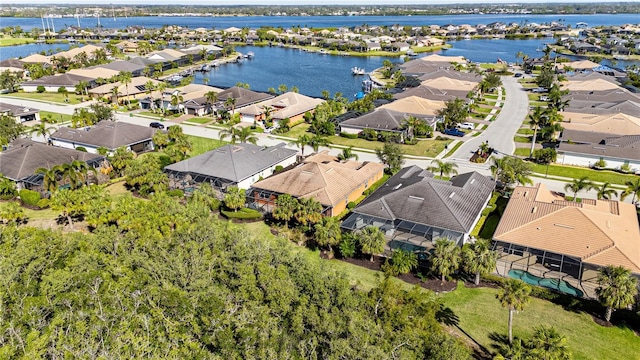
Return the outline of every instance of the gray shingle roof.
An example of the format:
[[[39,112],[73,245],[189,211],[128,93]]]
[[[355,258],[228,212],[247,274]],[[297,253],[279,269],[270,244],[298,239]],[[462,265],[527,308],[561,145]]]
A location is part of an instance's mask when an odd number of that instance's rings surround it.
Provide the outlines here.
[[[494,187],[494,182],[476,172],[467,173],[454,177],[449,181],[435,179],[431,173],[415,166],[405,168],[389,179],[387,183],[376,191],[357,207],[352,212],[390,220],[403,220],[449,230],[465,233],[469,233],[477,218],[486,205]]]
[[[237,144],[229,144],[194,157],[165,167],[165,171],[199,174],[212,177],[230,180],[234,182],[239,182],[290,157],[296,156],[297,151],[285,148],[285,144],[281,143],[275,146],[269,147],[263,147],[247,143],[241,143]]]
[[[587,154],[596,156],[618,158],[628,160],[640,160],[640,135],[611,136],[611,134],[603,133],[589,132],[567,129],[563,131],[558,149],[558,151],[579,154]]]
[[[84,128],[76,129],[65,127],[61,127],[49,137],[53,140],[72,142],[79,145],[85,145],[93,147],[105,147],[110,150],[123,146],[127,146],[150,140],[157,130],[149,127],[121,122],[106,121],[102,121],[86,130]]]
[[[90,162],[95,162],[100,161],[105,158],[100,155],[64,148],[51,146],[25,139],[20,139],[13,142],[8,149],[0,153],[0,172],[8,178],[13,180],[18,181],[31,177],[39,167],[50,168],[54,166],[69,163],[75,160]]]
[[[381,109],[368,113],[359,117],[343,121],[340,125],[346,127],[368,128],[376,130],[397,131],[401,131],[402,124],[409,116],[405,113],[386,109]]]
[[[24,106],[20,106],[11,104],[3,103],[0,102],[0,113],[9,113],[14,115],[15,116],[21,116],[38,113],[39,111],[38,109],[30,108]]]
[[[64,74],[60,74],[48,76],[43,77],[38,79],[25,82],[23,85],[30,85],[35,86],[39,85],[50,86],[65,86],[73,87],[81,81],[91,82],[95,79],[92,78],[66,73]]]
[[[218,101],[222,102],[226,101],[226,99],[231,97],[236,99],[235,108],[237,109],[243,106],[249,105],[265,100],[273,98],[275,96],[268,94],[254,91],[235,86],[223,91],[222,91],[217,94]]]

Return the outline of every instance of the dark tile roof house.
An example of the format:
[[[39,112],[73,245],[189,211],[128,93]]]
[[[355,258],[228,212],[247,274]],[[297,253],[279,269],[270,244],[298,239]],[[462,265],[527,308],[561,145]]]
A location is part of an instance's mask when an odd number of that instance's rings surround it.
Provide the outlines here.
[[[438,237],[447,237],[461,245],[465,241],[476,224],[491,195],[495,184],[491,179],[476,172],[466,173],[453,177],[450,181],[436,179],[433,174],[416,166],[411,166],[403,169],[356,207],[351,215],[343,223],[343,228],[354,230],[370,225],[385,224],[386,230],[393,229],[422,236],[431,241]]]
[[[21,122],[35,120],[39,120],[39,110],[37,109],[20,106],[4,103],[0,103],[0,114],[8,115],[14,117],[17,122]]]
[[[417,87],[406,90],[400,93],[394,95],[394,99],[400,99],[411,96],[416,96],[428,99],[434,100],[445,101],[452,100],[456,98],[466,99],[469,90],[448,90],[436,88],[422,85]]]
[[[237,144],[229,144],[183,161],[165,167],[165,172],[175,176],[184,178],[188,175],[196,182],[211,182],[214,187],[221,189],[235,185],[246,189],[258,180],[260,176],[265,177],[272,175],[275,166],[280,164],[284,167],[294,163],[297,151],[286,148],[284,142],[268,148],[247,143],[239,143]]]
[[[11,58],[12,59],[7,59],[0,61],[0,68],[16,68],[23,69],[25,64],[24,62],[17,59]]]
[[[636,102],[640,102],[640,96],[634,94],[622,88],[617,88],[617,89],[597,91],[572,91],[567,95],[563,96],[563,100],[570,100],[570,102],[576,100],[582,101],[603,102],[618,102],[628,100]]]
[[[403,124],[405,120],[410,116],[407,113],[385,109],[380,109],[352,119],[346,120],[340,123],[341,131],[346,132],[345,129],[352,129],[356,130],[371,129],[378,131],[387,131],[404,133]]]
[[[68,144],[72,144],[74,148],[80,146],[91,148],[105,147],[111,151],[123,146],[132,148],[135,151],[142,151],[147,149],[141,149],[135,145],[150,143],[153,136],[157,130],[149,127],[121,122],[116,122],[108,121],[102,121],[92,127],[75,129],[74,128],[62,127],[50,136],[50,140],[57,145]]]
[[[218,102],[224,103],[228,98],[233,98],[236,100],[235,105],[236,109],[262,101],[273,98],[273,95],[254,91],[243,88],[236,86],[230,88],[220,92],[217,95]]]
[[[8,149],[0,153],[0,173],[17,183],[22,187],[34,187],[42,184],[42,175],[34,172],[40,168],[50,168],[54,166],[65,164],[77,160],[83,161],[92,166],[97,166],[105,158],[100,155],[69,149],[51,146],[26,139],[18,139],[11,143]]]
[[[626,100],[615,102],[605,102],[582,100],[572,100],[567,108],[564,109],[565,112],[569,112],[593,114],[599,115],[608,114],[622,113],[630,115],[636,114],[640,114],[640,102],[635,102],[630,100]]]
[[[636,162],[640,161],[640,134],[613,136],[611,134],[571,130],[564,130],[560,139],[561,141],[558,148],[558,153],[568,153],[588,155],[592,155],[596,158],[600,158],[609,159],[614,158]]]
[[[462,72],[451,69],[438,69],[438,70],[424,74],[417,78],[422,81],[444,77],[453,79],[473,81],[475,82],[479,82],[483,79],[479,74],[472,72]]]
[[[66,73],[64,74],[60,74],[48,76],[43,77],[38,79],[25,82],[21,85],[24,87],[29,86],[52,86],[72,88],[76,86],[80,81],[84,81],[90,83],[94,83],[95,79],[88,77],[76,75]]]
[[[99,67],[114,70],[120,72],[131,72],[135,76],[139,76],[147,65],[140,64],[129,61],[121,60],[120,61],[116,61],[103,65],[99,65]]]

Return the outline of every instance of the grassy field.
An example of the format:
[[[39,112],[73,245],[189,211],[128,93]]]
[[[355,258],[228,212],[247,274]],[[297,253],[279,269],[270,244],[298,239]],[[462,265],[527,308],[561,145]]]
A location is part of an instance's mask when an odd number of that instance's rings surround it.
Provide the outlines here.
[[[283,134],[280,134],[283,136],[297,139],[297,138],[306,133],[307,130],[310,126],[310,124],[302,123],[292,128],[287,132]]]
[[[578,179],[584,176],[588,177],[592,181],[604,183],[605,182],[609,182],[612,184],[617,184],[624,185],[626,181],[635,181],[639,178],[637,175],[627,174],[623,174],[612,171],[604,170],[601,171],[578,167],[557,165],[548,165],[548,175],[551,176],[556,176],[574,178]],[[545,174],[547,170],[547,166],[540,164],[533,164],[533,171],[540,174]],[[528,156],[529,149],[524,149],[528,151],[525,156]]]
[[[524,143],[530,143],[531,141],[530,137],[520,136],[515,136],[514,139],[515,142]]]
[[[12,93],[8,96],[47,102],[52,102],[65,104],[65,97],[60,93],[55,92],[33,93],[20,92],[16,93]],[[80,104],[81,97],[74,94],[72,89],[67,89],[69,92],[69,102],[66,104]]]
[[[533,135],[534,131],[533,129],[525,128],[520,128],[517,132],[518,134],[527,135]]]
[[[420,140],[416,145],[407,145],[401,144],[400,146],[406,155],[424,156],[429,157],[434,157],[444,150],[445,145],[452,141],[438,140]],[[370,141],[363,139],[350,139],[338,136],[330,136],[329,141],[333,144],[348,146],[352,146],[356,148],[361,148],[373,150],[380,148],[384,145],[382,142],[374,141]]]
[[[188,135],[187,136],[192,144],[193,149],[190,155],[192,157],[206,152],[218,148],[228,143],[226,142],[215,139],[206,138]]]
[[[638,359],[640,352],[640,337],[636,336],[631,330],[624,328],[600,326],[593,321],[590,315],[583,312],[566,311],[562,306],[546,301],[533,298],[523,311],[514,316],[514,337],[531,337],[533,327],[541,325],[548,325],[553,326],[562,334],[567,337],[568,345],[576,359]],[[493,342],[490,338],[490,334],[507,335],[508,310],[502,307],[495,297],[498,290],[487,288],[465,288],[461,283],[456,291],[442,295],[443,302],[459,317],[459,326],[474,339],[486,348],[492,350],[491,346]]]
[[[528,157],[530,154],[530,148],[528,147],[526,148],[516,148],[514,154],[514,155],[519,156]]]
[[[194,117],[186,121],[199,124],[205,124],[213,121],[214,119],[210,117]]]
[[[16,38],[9,35],[3,35],[0,39],[0,47],[7,46],[11,46],[27,44],[34,43],[35,41],[33,38],[21,37]]]
[[[72,115],[52,112],[40,110],[40,118],[43,119],[47,117],[49,117],[56,121],[58,123],[71,121]]]

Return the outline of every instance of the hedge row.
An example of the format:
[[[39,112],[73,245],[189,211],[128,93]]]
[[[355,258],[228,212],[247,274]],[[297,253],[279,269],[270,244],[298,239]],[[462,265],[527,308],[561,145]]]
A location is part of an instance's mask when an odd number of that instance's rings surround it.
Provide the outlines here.
[[[237,211],[229,210],[221,210],[221,214],[225,217],[229,219],[252,220],[256,220],[262,218],[262,214],[258,211],[253,209],[247,208],[242,208]]]

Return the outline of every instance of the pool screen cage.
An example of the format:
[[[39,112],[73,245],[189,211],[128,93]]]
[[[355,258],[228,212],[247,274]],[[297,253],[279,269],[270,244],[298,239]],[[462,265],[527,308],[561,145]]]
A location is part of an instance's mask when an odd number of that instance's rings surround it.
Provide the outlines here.
[[[586,281],[595,283],[597,279],[597,271],[599,267],[591,264],[583,263],[579,258],[552,252],[500,241],[492,241],[492,249],[500,253],[499,260],[510,263],[510,268],[529,271],[533,269],[545,272],[558,272],[563,273],[572,277],[580,282]]]

